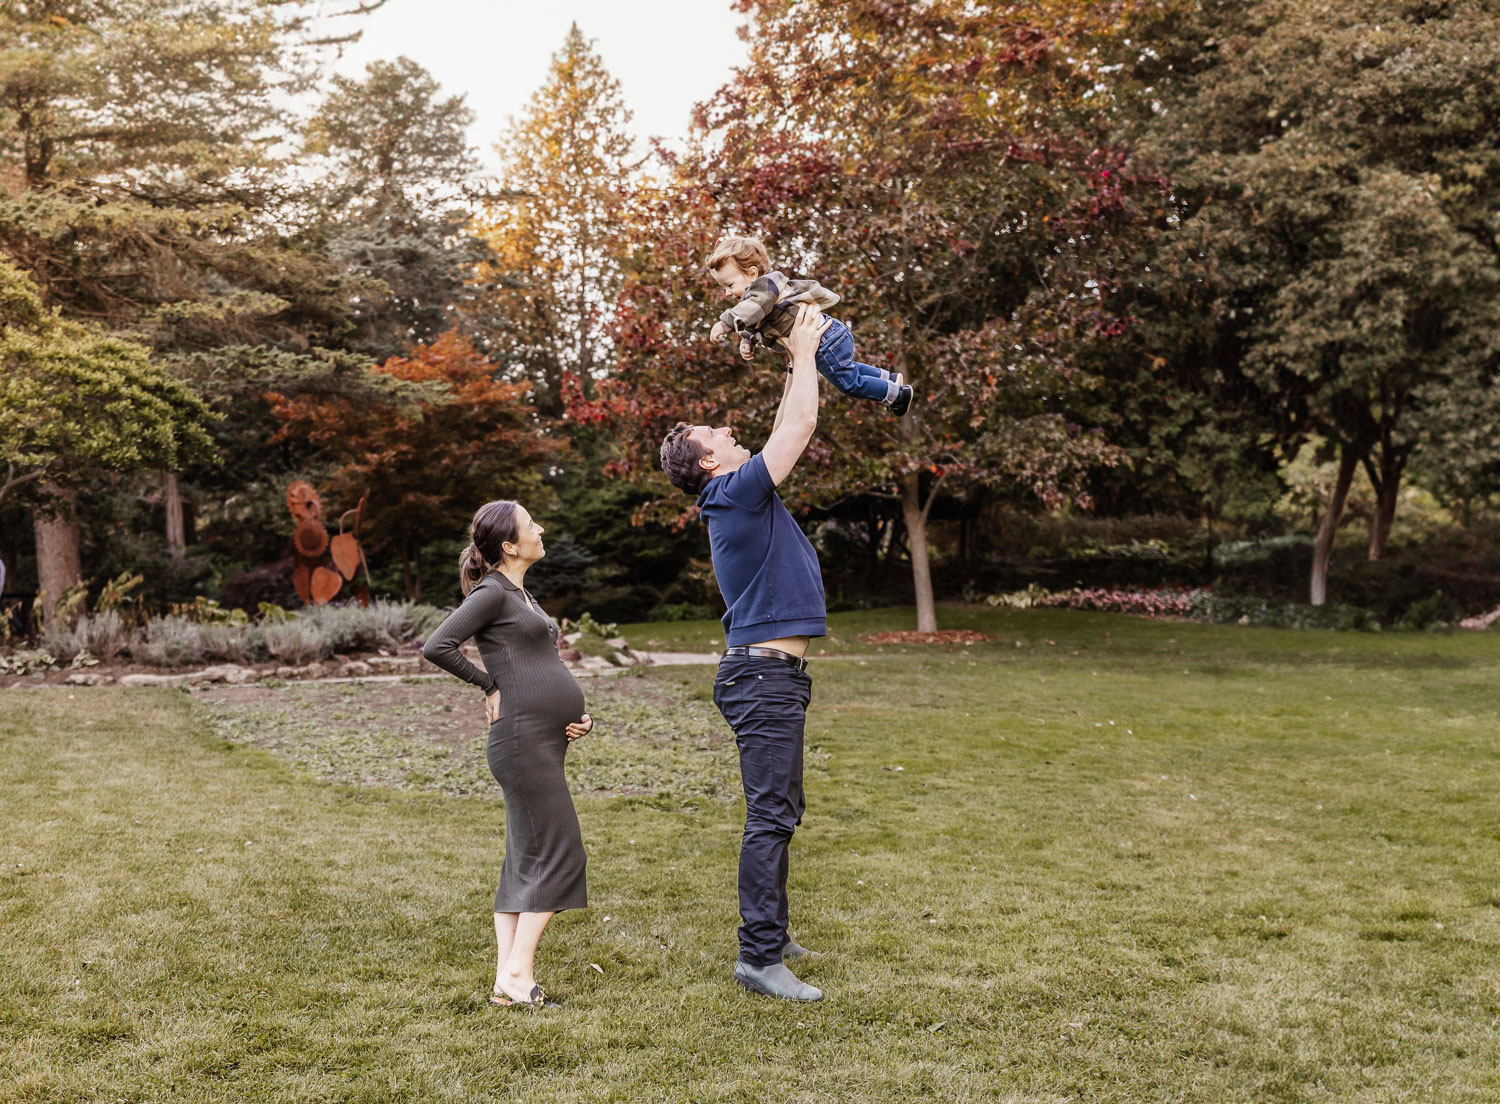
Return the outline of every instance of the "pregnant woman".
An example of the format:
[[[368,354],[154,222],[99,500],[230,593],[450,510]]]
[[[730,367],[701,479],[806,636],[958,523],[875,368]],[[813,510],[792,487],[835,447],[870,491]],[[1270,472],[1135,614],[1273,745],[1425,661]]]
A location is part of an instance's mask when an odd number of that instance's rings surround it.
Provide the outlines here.
[[[534,956],[541,935],[557,910],[587,907],[584,847],[577,817],[562,769],[568,744],[593,730],[580,687],[557,653],[558,628],[523,588],[527,568],[543,557],[542,528],[516,501],[495,501],[480,507],[471,524],[471,541],[459,563],[464,601],[429,638],[422,652],[428,661],[485,691],[488,727],[487,762],[505,797],[506,852],[493,908],[498,951],[493,1004],[555,1007],[534,977]],[[485,669],[481,670],[464,658],[460,647],[471,637],[476,641]]]

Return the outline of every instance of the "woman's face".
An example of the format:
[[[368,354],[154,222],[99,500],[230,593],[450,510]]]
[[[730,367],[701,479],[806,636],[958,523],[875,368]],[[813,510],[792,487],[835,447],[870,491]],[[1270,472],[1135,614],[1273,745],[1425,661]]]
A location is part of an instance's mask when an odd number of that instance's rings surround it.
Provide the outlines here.
[[[517,535],[515,542],[505,542],[503,549],[507,557],[529,565],[544,557],[545,551],[541,537],[545,529],[532,518],[528,511],[523,507],[518,506],[516,511]]]

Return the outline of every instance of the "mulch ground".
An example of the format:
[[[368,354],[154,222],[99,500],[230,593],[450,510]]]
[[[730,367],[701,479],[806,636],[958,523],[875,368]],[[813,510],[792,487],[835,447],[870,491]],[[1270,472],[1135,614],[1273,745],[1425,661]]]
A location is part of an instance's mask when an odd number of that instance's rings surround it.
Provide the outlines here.
[[[993,635],[971,630],[943,630],[932,632],[904,631],[892,631],[870,634],[859,637],[860,642],[875,645],[898,644],[940,644],[944,645],[989,643],[996,639]]]

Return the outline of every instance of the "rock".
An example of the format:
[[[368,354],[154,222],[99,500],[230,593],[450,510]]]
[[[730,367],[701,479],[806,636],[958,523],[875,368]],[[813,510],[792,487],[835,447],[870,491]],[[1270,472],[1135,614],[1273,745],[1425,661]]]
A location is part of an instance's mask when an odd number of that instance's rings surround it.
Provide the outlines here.
[[[421,657],[417,655],[409,656],[369,656],[366,661],[373,668],[385,669],[402,667],[415,668],[421,663]]]
[[[292,680],[324,677],[325,671],[324,665],[316,660],[303,666],[281,666],[276,669],[274,677],[283,680]]]
[[[610,669],[614,666],[606,658],[595,656],[582,656],[578,662],[578,665],[587,670],[606,670]]]
[[[189,683],[194,685],[212,682],[223,682],[233,684],[241,684],[256,681],[261,677],[260,672],[233,664],[225,664],[212,666],[188,675]]]
[[[340,665],[334,672],[336,678],[353,678],[368,677],[373,674],[373,669],[369,663],[357,660],[351,660]]]
[[[80,672],[69,675],[65,680],[66,685],[85,686],[96,686],[109,684],[114,681],[112,676],[101,674]]]
[[[629,647],[628,643],[624,638],[618,637],[606,639],[606,644],[615,649],[621,651],[628,651]]]
[[[185,674],[161,675],[138,673],[121,676],[119,681],[120,685],[126,687],[161,687],[174,688],[183,686],[187,683],[189,676]]]
[[[562,639],[565,644],[571,647],[583,636],[582,632],[574,632],[563,635]]]
[[[566,663],[578,663],[582,658],[582,653],[576,650],[561,650],[559,654],[561,659]]]

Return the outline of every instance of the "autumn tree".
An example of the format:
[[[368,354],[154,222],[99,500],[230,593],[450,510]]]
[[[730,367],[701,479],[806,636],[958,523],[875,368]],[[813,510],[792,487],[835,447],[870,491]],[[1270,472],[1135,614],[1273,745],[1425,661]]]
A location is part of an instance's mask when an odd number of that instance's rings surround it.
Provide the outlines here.
[[[574,23],[552,61],[548,77],[497,145],[502,161],[499,198],[488,203],[478,229],[495,258],[483,277],[496,318],[489,336],[493,357],[509,371],[535,381],[539,408],[550,417],[562,414],[564,373],[589,382],[606,367],[607,349],[603,315],[615,296],[621,278],[619,224],[636,161],[618,82],[607,70],[593,46]]]
[[[461,534],[474,510],[485,501],[512,497],[535,505],[542,496],[548,466],[563,458],[565,445],[539,432],[528,381],[499,380],[494,366],[466,337],[452,331],[402,357],[391,358],[371,371],[409,388],[385,401],[351,401],[346,395],[271,396],[281,425],[278,441],[299,441],[334,466],[327,484],[331,498],[352,503],[368,490],[370,503],[361,536],[369,550],[400,556],[408,598],[417,602],[425,592],[417,551],[435,541]]]
[[[636,249],[615,320],[619,366],[600,403],[578,403],[579,417],[621,417],[647,440],[677,417],[734,420],[764,429],[774,406],[775,370],[749,378],[703,341],[716,313],[700,265],[713,236],[730,229],[761,234],[786,269],[817,277],[845,297],[835,312],[853,324],[862,359],[900,372],[917,387],[918,403],[904,419],[830,395],[814,443],[787,492],[793,499],[824,504],[854,494],[885,496],[899,505],[907,537],[920,630],[936,628],[926,524],[937,496],[983,485],[1020,486],[1043,503],[1087,502],[1083,474],[1118,457],[1112,445],[1066,417],[1063,399],[1086,382],[1077,370],[1079,349],[1125,329],[1099,300],[1115,235],[1135,224],[1134,195],[1158,186],[1138,176],[1126,151],[1110,144],[1107,105],[1089,104],[1103,74],[1092,69],[1091,43],[1114,28],[1120,5],[1002,4],[745,0],[751,61],[698,115],[698,146],[675,164],[674,191],[644,200],[632,224]],[[652,450],[643,446],[624,464],[647,465]]]

